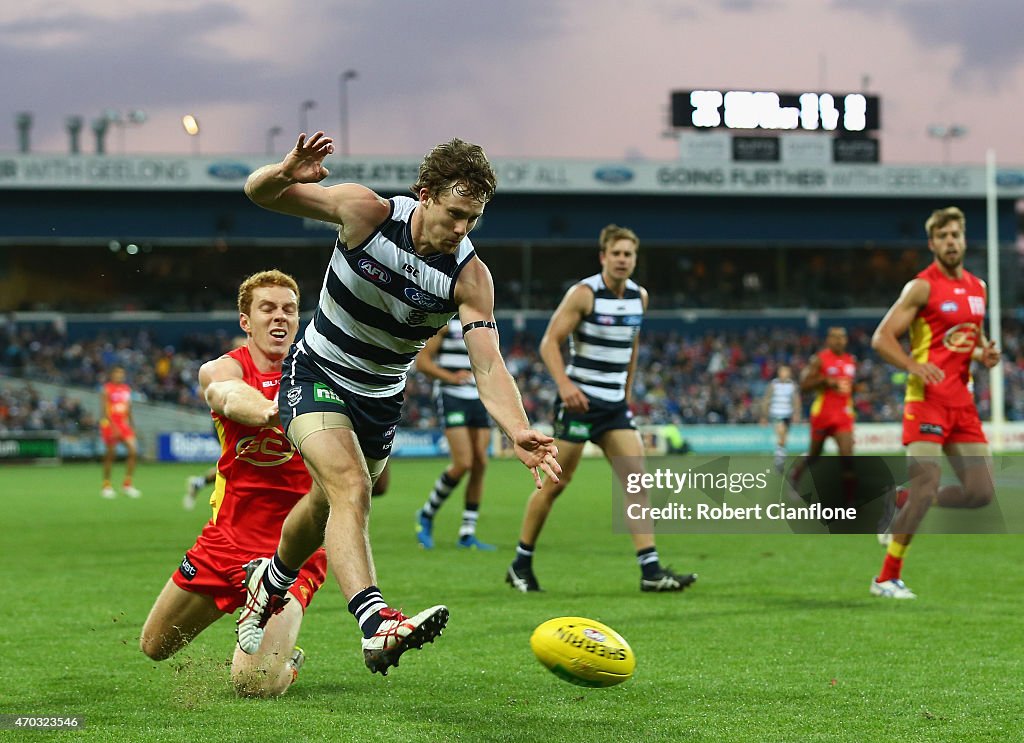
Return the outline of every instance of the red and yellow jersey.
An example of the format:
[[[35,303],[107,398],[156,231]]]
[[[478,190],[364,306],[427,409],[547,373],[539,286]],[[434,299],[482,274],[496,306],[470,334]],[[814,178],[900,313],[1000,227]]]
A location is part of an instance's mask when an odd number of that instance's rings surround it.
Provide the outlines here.
[[[131,388],[125,383],[106,382],[103,386],[102,391],[104,402],[104,416],[120,421],[127,421],[130,415],[131,399]]]
[[[853,356],[847,353],[836,354],[829,349],[824,349],[818,355],[821,374],[827,378],[838,382],[837,389],[830,386],[822,387],[817,391],[810,410],[812,418],[818,417],[831,419],[848,416],[851,420],[854,416],[852,395],[853,383],[856,373],[856,364]]]
[[[269,555],[276,549],[284,519],[298,500],[310,489],[312,481],[301,457],[278,426],[258,428],[243,425],[211,412],[221,446],[216,483],[211,500],[213,511],[211,522],[226,538],[238,547]],[[262,373],[256,368],[248,349],[244,346],[226,354],[242,364],[244,381],[270,399],[276,397],[280,384],[280,371]]]
[[[942,382],[925,385],[920,378],[913,375],[908,376],[905,400],[909,402],[927,400],[949,406],[961,406],[974,404],[973,394],[969,388],[971,355],[981,339],[987,293],[982,282],[964,269],[961,279],[948,278],[934,262],[915,277],[929,282],[929,296],[926,304],[918,312],[910,327],[911,354],[916,362],[936,364],[946,374]]]

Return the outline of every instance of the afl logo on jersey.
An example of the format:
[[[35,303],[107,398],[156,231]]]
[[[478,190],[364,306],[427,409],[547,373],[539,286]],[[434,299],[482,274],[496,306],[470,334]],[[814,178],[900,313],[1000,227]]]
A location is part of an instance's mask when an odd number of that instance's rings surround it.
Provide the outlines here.
[[[386,284],[390,283],[391,278],[387,270],[368,258],[364,258],[358,261],[357,266],[360,272],[367,278],[377,283]]]
[[[940,306],[940,311],[946,313],[952,313],[958,311],[958,304],[954,301],[944,301]]]
[[[943,336],[943,345],[948,349],[957,353],[971,353],[976,346],[979,333],[978,326],[973,323],[961,323],[949,329]]]
[[[416,305],[429,311],[436,312],[442,310],[444,306],[440,300],[428,293],[415,287],[407,287],[404,291],[406,298]]]

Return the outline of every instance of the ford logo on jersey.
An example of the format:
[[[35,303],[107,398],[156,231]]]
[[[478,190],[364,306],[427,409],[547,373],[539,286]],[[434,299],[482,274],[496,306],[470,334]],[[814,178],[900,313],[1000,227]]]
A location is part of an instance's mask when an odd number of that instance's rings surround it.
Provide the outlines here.
[[[944,301],[940,306],[940,311],[949,313],[958,311],[958,306],[956,302],[952,301]]]
[[[442,302],[428,293],[416,287],[407,287],[404,291],[406,298],[416,305],[430,311],[441,311],[444,307]]]
[[[211,177],[223,180],[241,180],[247,178],[251,171],[247,165],[239,163],[214,163],[208,167],[207,172]]]
[[[594,176],[595,180],[605,183],[614,185],[627,183],[633,180],[634,174],[632,170],[621,166],[603,166],[594,171]]]
[[[390,283],[391,278],[387,270],[373,261],[367,258],[362,258],[357,264],[359,271],[367,278],[378,283],[386,284]]]

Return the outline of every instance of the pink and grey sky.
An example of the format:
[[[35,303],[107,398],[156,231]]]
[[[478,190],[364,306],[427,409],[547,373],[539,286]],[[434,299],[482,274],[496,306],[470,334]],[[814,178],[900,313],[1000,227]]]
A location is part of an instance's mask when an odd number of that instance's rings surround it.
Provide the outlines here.
[[[17,150],[16,115],[27,110],[35,115],[31,138],[33,152],[67,153],[66,117],[79,114],[89,123],[107,111],[145,110],[147,122],[110,131],[106,145],[110,154],[186,154],[194,150],[180,120],[191,112],[200,122],[199,146],[203,153],[265,153],[271,127],[284,130],[271,140],[277,154],[290,146],[303,120],[302,102],[316,102],[305,114],[309,126],[337,135],[341,124],[339,78],[346,69],[358,73],[347,84],[352,155],[420,155],[437,142],[456,136],[480,143],[493,157],[621,159],[673,159],[677,144],[666,136],[670,91],[696,88],[844,92],[866,90],[882,97],[882,162],[941,164],[945,144],[926,133],[930,124],[964,126],[968,134],[947,144],[952,163],[981,163],[991,147],[1003,164],[1024,164],[1024,137],[1020,136],[1024,89],[1024,4],[1021,0],[656,0],[514,0],[502,3],[483,0],[325,0],[301,3],[260,0],[152,0],[133,4],[115,0],[23,0],[0,7],[0,64],[5,71],[0,114],[0,152]],[[94,151],[93,136],[85,131],[82,151]]]

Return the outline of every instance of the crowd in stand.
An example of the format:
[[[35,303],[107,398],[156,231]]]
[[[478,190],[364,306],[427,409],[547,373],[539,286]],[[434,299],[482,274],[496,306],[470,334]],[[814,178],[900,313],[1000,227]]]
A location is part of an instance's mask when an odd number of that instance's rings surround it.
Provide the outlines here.
[[[137,401],[165,403],[207,410],[196,383],[199,365],[232,347],[226,334],[193,333],[172,346],[157,343],[149,331],[112,331],[88,340],[69,342],[65,330],[57,323],[20,324],[9,321],[0,324],[0,377],[28,380],[24,391],[0,393],[0,430],[57,430],[73,433],[95,426],[97,411],[87,411],[72,394],[48,401],[33,390],[31,380],[96,390],[105,380],[106,371],[115,365],[124,367]],[[762,326],[736,331],[707,331],[702,333],[650,332],[642,334],[638,369],[632,396],[637,422],[657,424],[757,423],[761,420],[763,392],[780,364],[791,364],[797,376],[813,354],[821,349],[823,328],[814,331]],[[871,327],[848,327],[850,352],[858,359],[858,383],[855,401],[859,422],[898,421],[901,417],[904,376],[880,361],[870,348]],[[549,421],[556,390],[537,352],[538,339],[527,333],[513,333],[502,338],[505,360],[523,395],[524,406],[533,421]],[[1020,324],[1012,321],[1002,332],[1007,420],[1024,420],[1024,337]],[[439,425],[428,379],[413,373],[408,382],[403,426],[431,429]],[[983,420],[989,417],[991,397],[987,372],[975,364],[975,392]],[[805,410],[811,396],[804,396]]]

